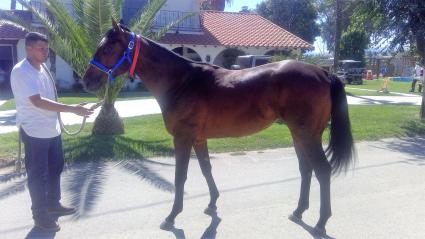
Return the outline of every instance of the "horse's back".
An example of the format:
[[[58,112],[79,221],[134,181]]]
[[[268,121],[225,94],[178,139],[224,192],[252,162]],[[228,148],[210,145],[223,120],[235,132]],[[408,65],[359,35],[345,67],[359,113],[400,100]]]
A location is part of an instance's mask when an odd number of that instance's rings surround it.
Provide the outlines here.
[[[196,113],[202,121],[202,129],[204,137],[221,137],[249,135],[267,127],[277,119],[281,119],[289,125],[298,123],[305,124],[320,114],[329,116],[330,108],[329,81],[325,71],[312,65],[296,61],[282,61],[242,70],[233,71],[221,69],[215,69],[212,73],[212,77],[197,80],[204,81],[198,86],[200,94],[196,94],[196,100],[192,100]],[[319,119],[321,122],[328,119]]]

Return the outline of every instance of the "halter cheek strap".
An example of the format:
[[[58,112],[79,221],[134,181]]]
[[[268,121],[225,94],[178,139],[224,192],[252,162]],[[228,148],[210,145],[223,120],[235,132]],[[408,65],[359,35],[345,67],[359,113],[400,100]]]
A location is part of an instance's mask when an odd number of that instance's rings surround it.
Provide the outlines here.
[[[129,76],[134,79],[134,74],[135,68],[137,64],[138,58],[140,52],[141,38],[138,36],[136,36],[136,47],[134,53],[131,68],[130,66]]]
[[[115,65],[110,68],[107,67],[94,59],[90,60],[89,64],[94,66],[96,67],[101,71],[107,74],[109,82],[111,83],[116,79],[113,77],[113,73],[127,60],[131,66],[130,69],[130,77],[134,78],[134,73],[135,67],[137,63],[138,57],[140,51],[140,47],[141,41],[140,36],[136,36],[134,32],[131,33],[130,41],[129,41],[127,49],[124,51],[123,55],[118,61]],[[136,48],[133,56],[133,60],[131,57],[131,52],[133,49],[136,42]]]

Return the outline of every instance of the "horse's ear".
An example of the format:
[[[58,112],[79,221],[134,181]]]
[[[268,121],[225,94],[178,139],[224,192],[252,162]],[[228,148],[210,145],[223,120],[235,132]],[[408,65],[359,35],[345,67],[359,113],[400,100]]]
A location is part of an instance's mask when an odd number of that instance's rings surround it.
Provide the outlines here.
[[[120,27],[116,22],[112,16],[111,18],[112,22],[112,26],[115,30],[119,32],[120,31]]]

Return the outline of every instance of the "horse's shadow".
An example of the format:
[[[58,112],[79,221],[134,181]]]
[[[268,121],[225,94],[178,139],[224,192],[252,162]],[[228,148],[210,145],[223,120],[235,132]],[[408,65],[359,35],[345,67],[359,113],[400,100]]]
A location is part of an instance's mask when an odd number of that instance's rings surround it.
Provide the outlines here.
[[[217,213],[208,213],[209,216],[211,216],[211,221],[210,225],[206,228],[200,239],[215,239],[216,237],[218,225],[220,224],[222,218],[218,217]],[[173,226],[172,227],[167,229],[162,229],[164,230],[172,232],[175,235],[176,239],[186,239],[186,237],[183,229],[177,228]]]
[[[207,214],[211,216],[211,222],[209,226],[206,229],[200,239],[215,239],[216,237],[218,225],[220,224],[221,220],[222,219],[217,216],[217,213],[209,213]]]
[[[300,226],[305,230],[315,239],[336,239],[332,237],[325,234],[326,235],[322,235],[317,232],[315,228],[307,224],[301,219],[295,219],[291,217],[290,216],[289,220]]]
[[[38,239],[42,238],[45,239],[51,239],[55,238],[56,234],[56,232],[48,232],[40,229],[36,227],[33,227],[30,231],[26,236],[25,239]]]

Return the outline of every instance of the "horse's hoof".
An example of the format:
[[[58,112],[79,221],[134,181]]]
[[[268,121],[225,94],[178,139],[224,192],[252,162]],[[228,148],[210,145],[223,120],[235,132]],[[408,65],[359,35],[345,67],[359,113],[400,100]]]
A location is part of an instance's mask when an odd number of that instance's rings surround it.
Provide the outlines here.
[[[212,215],[216,215],[217,213],[217,207],[213,206],[213,207],[208,206],[210,207],[207,207],[204,211],[205,214],[212,216]]]
[[[319,235],[317,236],[322,236],[322,237],[326,236],[326,229],[324,228],[320,228],[316,226],[315,228],[314,226],[314,230],[315,234]]]
[[[294,214],[292,214],[288,216],[288,219],[296,223],[298,223],[302,221],[302,217]]]
[[[165,221],[161,223],[160,228],[160,229],[165,230],[170,230],[174,228],[174,222],[170,222],[166,220]]]

